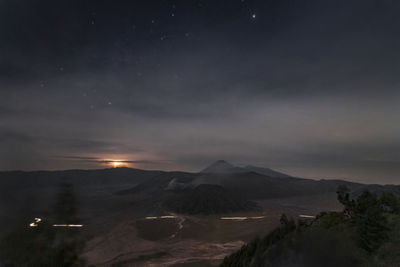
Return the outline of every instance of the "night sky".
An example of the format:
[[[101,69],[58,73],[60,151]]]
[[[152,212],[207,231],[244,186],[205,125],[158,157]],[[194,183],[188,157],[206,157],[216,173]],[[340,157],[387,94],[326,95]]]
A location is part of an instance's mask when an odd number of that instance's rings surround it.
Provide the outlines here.
[[[0,170],[68,169],[73,168],[105,168],[114,160],[125,161],[125,166],[152,169],[197,171],[216,160],[223,159],[239,165],[253,164],[276,169],[297,176],[313,178],[340,178],[371,183],[400,183],[400,2],[387,0],[332,1],[280,0],[141,1],[63,0],[0,0]]]

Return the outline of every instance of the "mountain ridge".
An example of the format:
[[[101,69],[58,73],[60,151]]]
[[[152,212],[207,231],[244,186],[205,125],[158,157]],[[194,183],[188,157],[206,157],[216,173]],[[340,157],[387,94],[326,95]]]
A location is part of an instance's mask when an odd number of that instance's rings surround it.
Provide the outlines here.
[[[279,178],[290,178],[293,177],[289,175],[281,172],[276,171],[270,168],[260,167],[252,165],[248,165],[244,167],[245,169],[261,174],[266,175],[270,177]]]
[[[231,164],[224,160],[218,160],[216,161],[204,169],[199,172],[202,173],[220,173],[218,174],[227,173],[235,173],[246,172],[246,170],[240,167],[235,166]]]
[[[250,172],[254,172],[271,177],[276,178],[290,178],[293,177],[289,175],[281,172],[276,171],[270,168],[254,166],[255,165],[247,165],[243,167],[236,166],[224,160],[218,160],[213,163],[199,172],[200,173],[224,174],[243,173]]]

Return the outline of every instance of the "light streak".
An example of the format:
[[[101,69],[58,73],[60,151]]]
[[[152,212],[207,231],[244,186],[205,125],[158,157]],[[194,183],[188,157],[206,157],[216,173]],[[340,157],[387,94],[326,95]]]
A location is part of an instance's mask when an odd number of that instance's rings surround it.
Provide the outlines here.
[[[163,216],[151,216],[145,217],[146,220],[150,220],[161,219],[172,219],[177,218],[177,216],[171,215],[167,215]]]
[[[240,220],[238,221],[246,220],[249,218],[247,217],[222,217],[219,219],[224,220]]]
[[[79,224],[53,224],[53,227],[83,227],[83,225]]]
[[[315,219],[316,217],[317,216],[305,215],[299,215],[300,218],[310,218]]]
[[[39,223],[43,220],[40,218],[36,218],[38,217],[34,218],[34,222],[33,222],[29,224],[29,227],[37,227],[38,226],[38,222]]]
[[[81,224],[54,224],[51,226],[56,227],[65,227],[72,228],[79,227],[83,227],[83,225]],[[34,217],[34,222],[30,223],[29,226],[30,227],[38,227],[38,224],[43,221],[42,220],[41,218],[36,217],[35,219]]]

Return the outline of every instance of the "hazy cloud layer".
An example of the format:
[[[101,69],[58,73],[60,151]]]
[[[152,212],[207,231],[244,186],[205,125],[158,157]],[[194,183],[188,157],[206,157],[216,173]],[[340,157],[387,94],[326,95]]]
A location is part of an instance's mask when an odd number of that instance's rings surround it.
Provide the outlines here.
[[[120,1],[109,3],[105,1],[6,1],[0,1],[0,136],[0,169],[44,169],[101,167],[96,165],[97,159],[120,159],[142,168],[199,170],[212,161],[221,158],[240,164],[257,164],[286,171],[292,175],[327,178],[344,178],[377,183],[398,183],[400,154],[400,126],[397,122],[400,111],[399,75],[400,63],[398,48],[400,44],[400,5],[394,1],[198,1],[135,1],[131,3]]]

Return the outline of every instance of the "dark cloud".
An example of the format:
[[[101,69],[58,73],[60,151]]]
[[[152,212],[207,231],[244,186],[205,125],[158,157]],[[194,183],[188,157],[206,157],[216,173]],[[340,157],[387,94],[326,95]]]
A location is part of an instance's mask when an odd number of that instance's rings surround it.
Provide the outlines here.
[[[2,143],[6,143],[14,141],[14,142],[25,143],[31,143],[35,142],[35,139],[27,134],[15,132],[10,130],[0,128],[0,142]]]

